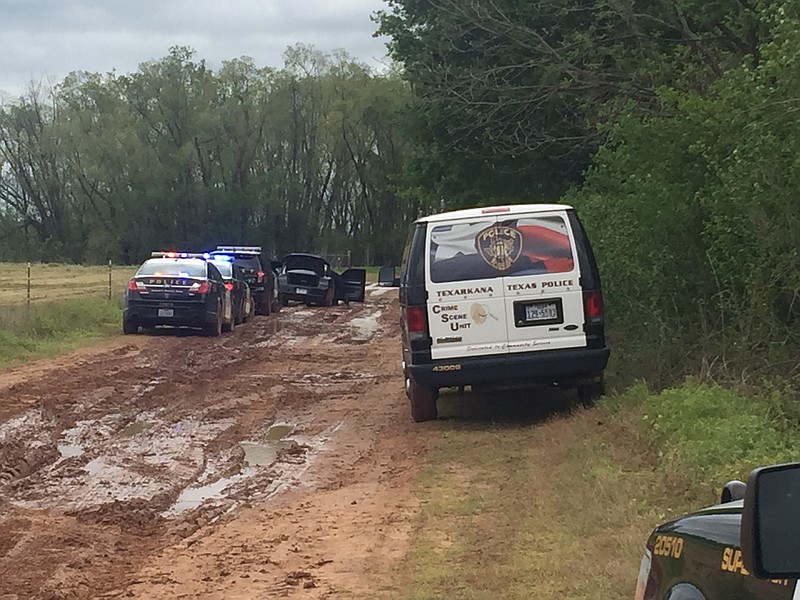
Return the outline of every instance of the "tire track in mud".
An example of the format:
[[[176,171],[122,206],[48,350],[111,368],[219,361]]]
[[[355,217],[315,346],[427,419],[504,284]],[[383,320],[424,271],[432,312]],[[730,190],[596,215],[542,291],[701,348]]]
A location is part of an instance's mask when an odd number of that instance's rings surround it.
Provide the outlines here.
[[[257,319],[226,336],[210,339],[185,333],[139,335],[101,354],[82,353],[75,363],[37,371],[30,377],[19,376],[5,388],[0,378],[0,470],[14,474],[0,481],[0,593],[19,598],[90,598],[104,592],[136,595],[135,573],[166,548],[201,534],[212,523],[221,523],[256,503],[281,502],[280,497],[298,490],[340,486],[343,480],[358,478],[359,461],[369,461],[371,439],[387,424],[370,410],[371,395],[393,393],[399,384],[396,306],[387,296],[376,296],[367,305],[315,310],[292,308],[274,316]],[[327,463],[329,448],[343,438],[350,440]],[[288,424],[277,439],[268,440],[275,424]],[[370,435],[359,434],[358,426],[369,415]],[[246,455],[255,448],[267,451],[266,459]],[[158,584],[158,577],[147,579],[149,587]]]

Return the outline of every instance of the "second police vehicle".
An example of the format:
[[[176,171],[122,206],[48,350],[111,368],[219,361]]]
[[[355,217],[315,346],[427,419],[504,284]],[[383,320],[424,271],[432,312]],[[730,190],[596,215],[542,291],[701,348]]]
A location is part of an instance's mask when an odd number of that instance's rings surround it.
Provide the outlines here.
[[[254,301],[256,314],[268,315],[279,310],[278,293],[275,270],[279,263],[269,259],[260,246],[217,246],[216,250],[209,252],[211,258],[223,257],[232,259],[235,265],[241,268],[246,281],[250,287],[252,297]]]
[[[245,323],[250,320],[255,313],[255,303],[251,293],[251,290],[243,271],[239,266],[235,264],[233,258],[225,255],[209,255],[212,263],[217,267],[225,281],[225,286],[230,292],[233,305],[234,321],[235,324]]]

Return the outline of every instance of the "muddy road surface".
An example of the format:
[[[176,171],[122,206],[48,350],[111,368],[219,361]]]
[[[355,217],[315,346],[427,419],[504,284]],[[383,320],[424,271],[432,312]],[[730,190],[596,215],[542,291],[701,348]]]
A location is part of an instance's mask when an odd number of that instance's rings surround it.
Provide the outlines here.
[[[211,339],[195,334],[158,332],[117,338],[77,353],[0,374],[0,598],[294,598],[369,597],[384,584],[391,567],[405,551],[413,506],[409,491],[420,451],[402,391],[395,292],[373,289],[366,304],[312,309],[296,306],[236,328],[233,333]]]

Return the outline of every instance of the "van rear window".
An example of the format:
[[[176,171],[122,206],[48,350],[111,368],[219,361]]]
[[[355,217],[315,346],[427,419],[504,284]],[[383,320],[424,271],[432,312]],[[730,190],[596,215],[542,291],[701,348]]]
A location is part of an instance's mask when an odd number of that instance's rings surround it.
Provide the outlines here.
[[[436,283],[485,279],[503,276],[518,276],[570,272],[574,269],[573,253],[566,222],[561,216],[526,217],[512,219],[484,220],[435,226],[431,231],[429,252],[431,280]]]

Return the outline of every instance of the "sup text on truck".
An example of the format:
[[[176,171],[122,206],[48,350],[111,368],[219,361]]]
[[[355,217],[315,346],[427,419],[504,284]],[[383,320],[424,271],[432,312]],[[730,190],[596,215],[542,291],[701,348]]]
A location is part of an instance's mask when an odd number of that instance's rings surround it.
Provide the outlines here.
[[[750,473],[747,483],[731,480],[723,488],[719,504],[658,525],[649,536],[641,563],[634,596],[635,600],[800,600],[800,462],[756,468]]]

